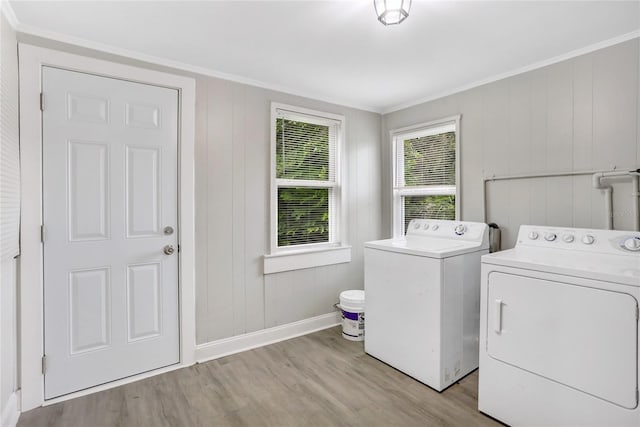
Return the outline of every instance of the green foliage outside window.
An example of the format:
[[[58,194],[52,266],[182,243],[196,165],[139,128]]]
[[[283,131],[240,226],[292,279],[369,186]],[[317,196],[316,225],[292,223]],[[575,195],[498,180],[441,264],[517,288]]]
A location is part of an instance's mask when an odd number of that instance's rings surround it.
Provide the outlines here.
[[[406,232],[409,222],[413,219],[430,219],[455,220],[455,196],[451,195],[437,195],[435,196],[408,196],[404,197],[404,221],[405,219],[404,229]]]
[[[320,125],[278,118],[276,122],[276,178],[281,179],[296,179],[325,181],[329,180],[329,126]],[[329,189],[308,187],[278,187],[278,224],[277,237],[279,247],[306,244],[329,242]]]
[[[404,140],[404,174],[405,186],[448,185],[456,185],[455,178],[455,172],[456,147],[455,132],[447,132],[445,133]]]
[[[279,118],[276,122],[276,177],[284,179],[297,179],[326,181],[329,177],[329,127],[325,125],[319,125]]]
[[[455,132],[446,132],[444,133],[404,140],[404,178],[406,187],[425,186],[456,186],[456,145]],[[404,207],[405,232],[410,221],[415,218],[424,219],[432,219],[455,220],[455,195],[435,195],[423,196],[405,196],[403,201]]]
[[[285,246],[329,242],[329,222],[328,189],[316,188],[282,188],[278,188],[278,246]]]

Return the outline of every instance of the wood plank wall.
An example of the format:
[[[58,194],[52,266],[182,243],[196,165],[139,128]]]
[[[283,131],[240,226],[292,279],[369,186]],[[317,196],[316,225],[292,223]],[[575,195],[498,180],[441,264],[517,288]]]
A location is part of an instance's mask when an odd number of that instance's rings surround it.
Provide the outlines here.
[[[482,221],[482,178],[492,176],[549,172],[640,168],[640,65],[640,42],[638,38],[539,69],[508,78],[443,98],[384,115],[382,129],[382,152],[383,190],[391,187],[389,130],[457,114],[462,114],[461,162],[462,182],[462,220]],[[602,228],[604,224],[604,199],[600,191],[591,189],[591,176],[561,178],[545,178],[522,181],[502,181],[488,184],[488,222],[497,222],[503,230],[503,247],[512,247],[515,243],[519,225],[526,224]],[[628,229],[632,228],[630,186],[627,182],[614,183],[614,228]],[[383,221],[385,236],[391,233],[391,201],[389,191],[383,193]]]
[[[17,295],[18,287],[16,271],[17,267],[17,259],[0,259],[0,414],[4,414],[10,399],[18,387],[17,316]],[[16,33],[7,20],[3,12],[0,16],[0,42],[1,86],[0,131],[2,138],[12,142],[17,146],[18,128],[18,66]],[[4,209],[8,206],[14,208],[13,200],[0,200],[0,209]],[[4,246],[8,242],[2,241],[0,246]],[[0,234],[4,237],[9,235],[5,233]],[[0,228],[6,225],[1,223]]]
[[[202,343],[284,324],[331,312],[341,290],[363,288],[362,242],[381,238],[380,115],[212,78],[200,77],[197,81],[196,196],[196,222],[197,342]],[[348,241],[352,246],[352,263],[263,275],[262,258],[269,246],[269,187],[270,105],[272,101],[341,114],[346,117],[346,155],[343,182],[349,216]]]
[[[462,113],[462,219],[477,221],[482,219],[482,177],[492,175],[551,171],[640,167],[639,71],[640,42],[636,39],[563,62],[383,116],[300,97],[188,73],[23,34],[20,41],[51,48],[147,68],[194,76],[197,82],[196,155],[196,257],[197,344],[284,324],[329,312],[341,290],[363,288],[363,242],[390,236],[390,155],[388,130]],[[270,101],[284,103],[346,115],[346,187],[349,203],[348,237],[353,249],[351,263],[263,276],[261,258],[268,248],[268,182]],[[512,246],[520,223],[594,227],[603,226],[603,198],[592,188],[589,177],[489,183],[489,219],[503,226],[503,246]],[[631,223],[628,200],[631,187],[621,182],[615,188],[616,228],[629,228]]]

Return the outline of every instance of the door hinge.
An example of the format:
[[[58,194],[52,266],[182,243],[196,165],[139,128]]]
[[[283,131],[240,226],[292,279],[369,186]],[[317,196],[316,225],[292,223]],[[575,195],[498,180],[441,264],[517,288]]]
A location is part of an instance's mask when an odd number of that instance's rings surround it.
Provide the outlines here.
[[[177,247],[177,251],[179,254],[180,250],[180,246],[178,243]]]
[[[46,367],[47,369],[46,360],[46,355],[43,355],[42,358],[42,373],[43,375],[46,374]]]
[[[636,321],[639,321],[640,319],[640,308],[637,304],[636,306]]]
[[[44,225],[41,225],[40,235],[41,239],[41,243],[44,243],[45,241],[45,230]]]
[[[40,94],[40,110],[43,111],[44,111],[44,94],[42,91]]]

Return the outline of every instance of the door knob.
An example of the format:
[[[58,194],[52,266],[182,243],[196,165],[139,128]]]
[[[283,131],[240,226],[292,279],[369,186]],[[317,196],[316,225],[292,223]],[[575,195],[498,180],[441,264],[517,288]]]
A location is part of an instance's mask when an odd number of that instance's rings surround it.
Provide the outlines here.
[[[169,255],[173,255],[175,251],[175,248],[171,245],[166,245],[163,250],[164,254]]]
[[[173,227],[169,226],[166,226],[164,229],[164,234],[167,235],[172,235],[174,231]]]

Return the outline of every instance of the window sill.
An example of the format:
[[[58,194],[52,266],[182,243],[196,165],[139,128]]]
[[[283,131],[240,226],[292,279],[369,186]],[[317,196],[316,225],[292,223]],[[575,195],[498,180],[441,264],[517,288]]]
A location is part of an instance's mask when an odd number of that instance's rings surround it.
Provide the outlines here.
[[[264,274],[271,274],[280,272],[311,268],[342,263],[346,263],[351,261],[351,246],[337,246],[339,247],[322,248],[307,250],[282,252],[276,254],[264,255]]]

